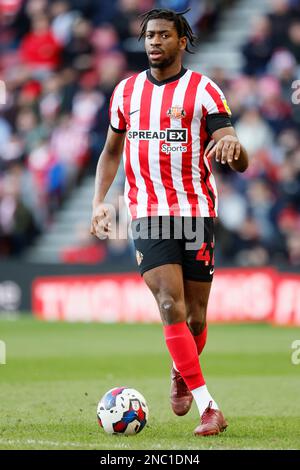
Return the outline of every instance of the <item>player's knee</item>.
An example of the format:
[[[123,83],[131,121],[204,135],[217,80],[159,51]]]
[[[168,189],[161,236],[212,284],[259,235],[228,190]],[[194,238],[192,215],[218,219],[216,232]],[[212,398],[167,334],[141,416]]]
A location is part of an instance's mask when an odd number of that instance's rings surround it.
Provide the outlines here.
[[[188,325],[190,330],[194,336],[197,336],[201,334],[205,328],[206,324],[206,321],[196,320],[188,320]]]
[[[171,324],[176,323],[182,321],[184,321],[185,317],[183,306],[182,302],[177,301],[172,297],[166,297],[162,299],[161,299],[159,303],[159,307],[162,319],[165,324]]]
[[[167,323],[171,323],[176,311],[176,304],[175,300],[171,297],[167,298],[165,298],[160,301],[160,306],[159,304],[161,314],[163,318]]]
[[[192,312],[188,312],[187,321],[189,327],[193,335],[196,336],[202,333],[205,328],[206,324],[206,306],[199,307],[198,305],[198,308],[195,307]]]

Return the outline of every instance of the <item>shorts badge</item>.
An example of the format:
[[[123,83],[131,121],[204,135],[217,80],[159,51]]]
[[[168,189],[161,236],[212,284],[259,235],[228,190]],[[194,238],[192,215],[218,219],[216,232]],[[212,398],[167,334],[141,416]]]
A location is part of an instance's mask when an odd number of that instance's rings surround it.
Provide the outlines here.
[[[140,265],[143,260],[143,255],[140,251],[136,250],[136,254],[137,264]]]

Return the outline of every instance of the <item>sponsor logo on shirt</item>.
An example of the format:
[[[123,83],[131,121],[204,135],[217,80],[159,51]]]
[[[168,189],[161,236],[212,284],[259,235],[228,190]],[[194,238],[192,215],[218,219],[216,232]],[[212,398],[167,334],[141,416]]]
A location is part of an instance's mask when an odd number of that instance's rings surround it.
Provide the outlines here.
[[[173,152],[179,152],[183,153],[187,151],[187,147],[186,146],[178,145],[179,144],[171,145],[163,144],[161,147],[161,151],[164,153],[169,154]]]
[[[141,140],[159,140],[164,142],[161,146],[161,152],[168,154],[170,154],[174,152],[178,152],[182,153],[187,152],[187,147],[181,144],[187,143],[188,134],[187,133],[187,129],[178,129],[166,128],[168,129],[158,131],[144,130],[132,130],[128,131],[127,136],[130,140],[136,139]]]
[[[132,130],[128,131],[127,135],[128,139],[150,140],[154,139],[155,140],[160,140],[164,141],[168,143],[187,143],[187,129],[176,129],[166,128],[168,129],[158,131],[144,130]]]

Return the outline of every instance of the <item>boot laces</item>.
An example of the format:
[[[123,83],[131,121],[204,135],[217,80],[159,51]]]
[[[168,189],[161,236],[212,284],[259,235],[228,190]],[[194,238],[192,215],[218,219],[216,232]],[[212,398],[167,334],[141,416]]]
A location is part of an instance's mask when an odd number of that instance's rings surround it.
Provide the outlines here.
[[[203,413],[201,418],[201,422],[202,424],[206,424],[211,421],[212,416],[214,416],[216,410],[213,410],[212,407],[212,401],[210,401],[208,406]]]

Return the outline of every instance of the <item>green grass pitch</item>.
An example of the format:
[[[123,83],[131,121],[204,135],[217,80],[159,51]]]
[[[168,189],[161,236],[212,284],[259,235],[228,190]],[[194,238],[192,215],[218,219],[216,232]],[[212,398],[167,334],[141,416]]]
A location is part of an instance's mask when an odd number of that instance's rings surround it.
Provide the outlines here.
[[[296,339],[300,339],[300,329],[278,328],[267,325],[210,325],[208,343],[202,357],[202,366],[209,389],[219,403],[229,423],[228,430],[221,435],[207,438],[194,437],[193,430],[198,423],[198,414],[194,403],[189,415],[178,417],[172,414],[168,401],[170,360],[165,346],[160,325],[89,324],[43,323],[28,317],[14,321],[0,320],[0,339],[5,341],[7,349],[7,365],[0,365],[0,449],[179,449],[300,449],[300,367],[291,363],[291,344]],[[96,403],[109,388],[123,385],[136,388],[146,397],[150,410],[149,425],[139,434],[132,437],[106,435],[96,422]]]

